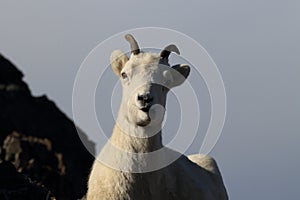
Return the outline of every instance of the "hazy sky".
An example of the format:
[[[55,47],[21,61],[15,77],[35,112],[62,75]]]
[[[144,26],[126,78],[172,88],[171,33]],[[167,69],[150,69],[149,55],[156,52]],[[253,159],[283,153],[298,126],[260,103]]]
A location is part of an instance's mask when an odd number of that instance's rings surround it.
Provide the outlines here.
[[[226,123],[221,137],[211,154],[218,161],[230,198],[238,200],[269,199],[298,199],[300,186],[300,96],[299,92],[300,76],[300,1],[257,0],[205,1],[180,2],[170,1],[110,1],[106,3],[93,1],[6,1],[0,0],[0,52],[15,63],[25,73],[25,80],[29,85],[34,95],[47,94],[68,116],[72,117],[71,98],[73,85],[77,70],[85,57],[96,45],[110,36],[124,30],[138,27],[155,26],[174,29],[189,35],[203,45],[219,67],[226,87],[228,106]]]

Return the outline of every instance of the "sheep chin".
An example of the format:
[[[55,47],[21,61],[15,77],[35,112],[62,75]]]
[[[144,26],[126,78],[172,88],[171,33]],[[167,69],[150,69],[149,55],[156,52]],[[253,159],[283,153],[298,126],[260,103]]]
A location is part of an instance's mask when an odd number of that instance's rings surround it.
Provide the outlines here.
[[[149,123],[150,125],[151,119],[149,115],[149,112],[146,112],[142,110],[138,110],[137,115],[137,119],[136,124],[139,126],[147,126]]]

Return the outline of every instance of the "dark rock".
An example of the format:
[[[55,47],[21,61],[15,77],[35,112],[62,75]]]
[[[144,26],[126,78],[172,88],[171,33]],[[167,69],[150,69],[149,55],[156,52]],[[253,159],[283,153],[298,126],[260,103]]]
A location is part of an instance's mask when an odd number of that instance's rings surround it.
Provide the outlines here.
[[[0,54],[0,90],[1,92],[6,91],[17,91],[17,89],[19,93],[27,94],[30,95],[30,91],[26,83],[22,80],[23,76],[23,73],[14,66],[10,61],[5,58]]]
[[[35,199],[51,200],[55,199],[51,192],[41,185],[39,185],[31,181],[30,179],[18,172],[16,170],[13,164],[5,161],[5,162],[0,163],[0,199],[3,200],[37,200]]]
[[[0,55],[0,147],[2,147],[1,157],[14,163],[18,171],[35,181],[44,185],[59,199],[76,199],[82,197],[86,192],[86,188],[88,176],[94,158],[87,150],[82,143],[79,136],[90,143],[89,149],[94,150],[94,145],[80,129],[77,130],[73,122],[63,113],[58,109],[54,103],[45,96],[37,97],[33,97],[26,83],[22,80],[23,74],[9,61]]]

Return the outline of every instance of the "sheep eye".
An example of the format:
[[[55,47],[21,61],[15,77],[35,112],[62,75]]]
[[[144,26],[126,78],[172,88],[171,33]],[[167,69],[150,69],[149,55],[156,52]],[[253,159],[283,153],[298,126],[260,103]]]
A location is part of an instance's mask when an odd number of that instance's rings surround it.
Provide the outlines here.
[[[121,77],[124,79],[128,78],[127,77],[127,75],[124,71],[122,74],[121,72]]]

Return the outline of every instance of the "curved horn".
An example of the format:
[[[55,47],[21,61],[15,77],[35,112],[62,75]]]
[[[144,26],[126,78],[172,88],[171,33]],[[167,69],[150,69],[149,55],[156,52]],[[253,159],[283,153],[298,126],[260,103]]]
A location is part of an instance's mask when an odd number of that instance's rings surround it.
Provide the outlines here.
[[[136,55],[140,53],[140,51],[139,47],[136,41],[132,35],[131,34],[127,34],[126,33],[125,38],[130,44],[131,50],[131,54],[132,52],[135,56]]]
[[[176,45],[172,44],[164,48],[160,54],[160,55],[162,58],[162,59],[166,58],[167,60],[171,52],[176,52],[179,56],[180,54],[179,50]]]

